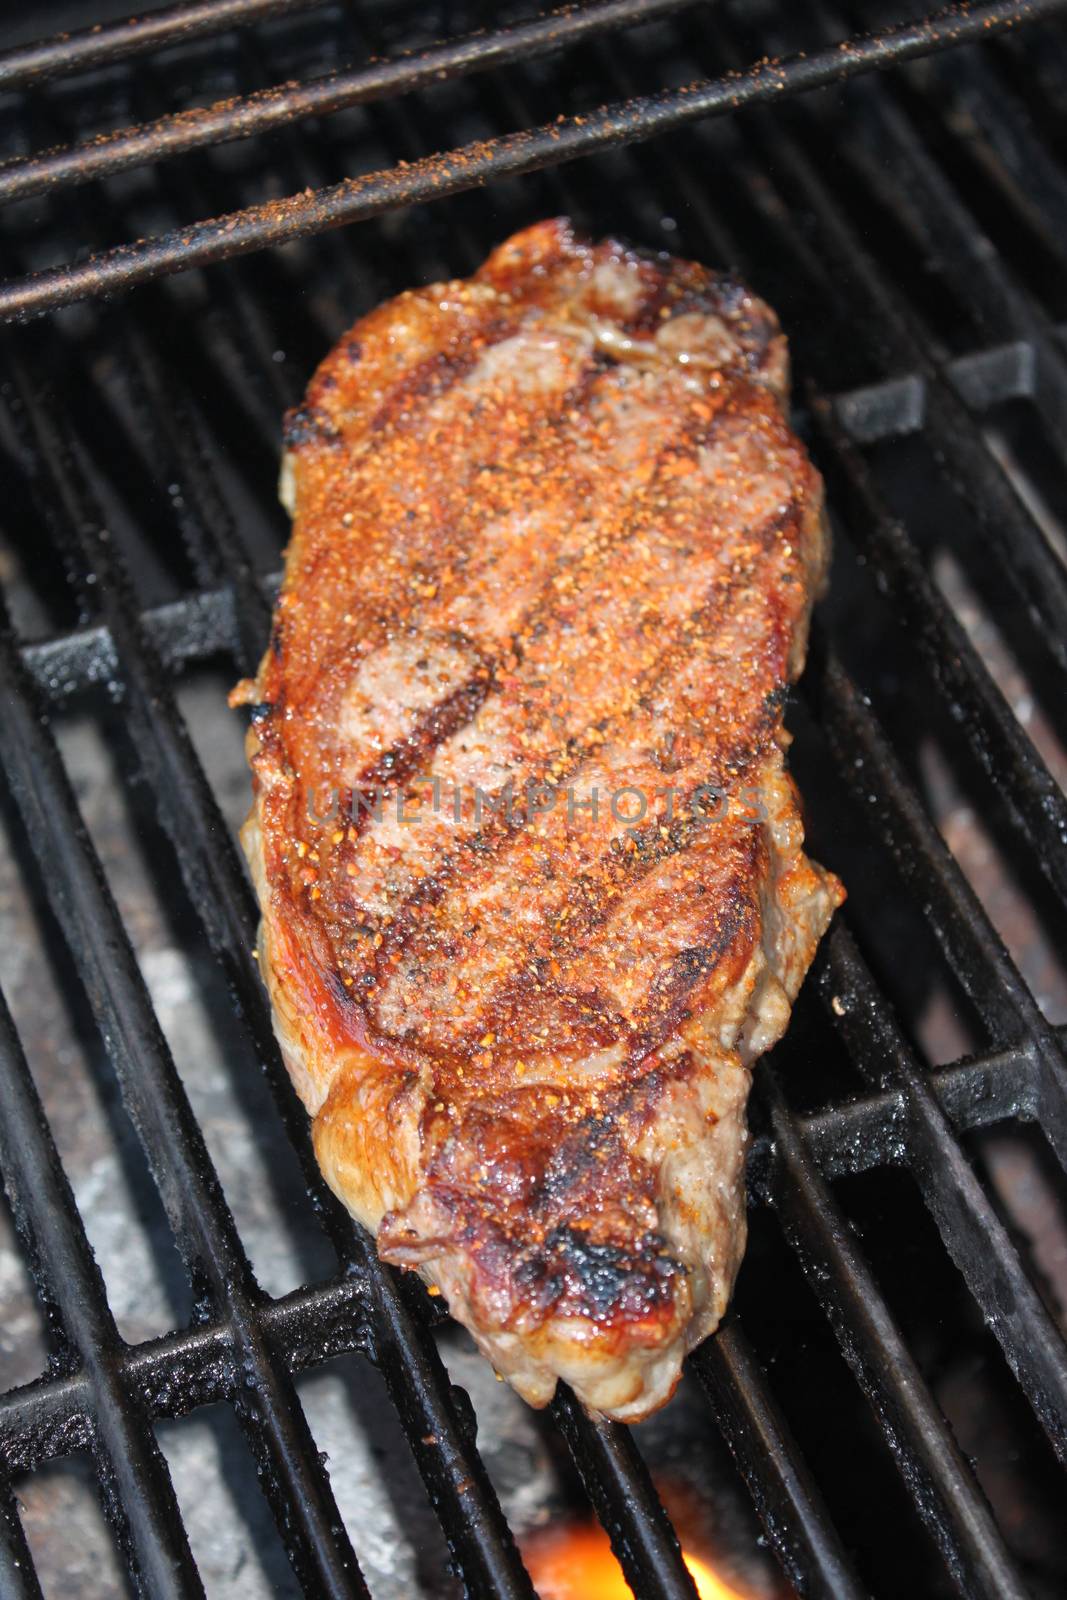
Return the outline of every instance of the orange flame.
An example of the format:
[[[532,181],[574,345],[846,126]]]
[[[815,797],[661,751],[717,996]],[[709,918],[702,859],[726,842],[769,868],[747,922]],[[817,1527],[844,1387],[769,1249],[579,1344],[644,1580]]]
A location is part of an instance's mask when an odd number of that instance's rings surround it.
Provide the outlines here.
[[[545,1530],[524,1542],[523,1553],[531,1577],[541,1600],[633,1600],[633,1594],[612,1551],[607,1534],[596,1524],[560,1530]],[[705,1562],[683,1551],[683,1559],[693,1579],[700,1600],[746,1600],[745,1596],[722,1580]]]

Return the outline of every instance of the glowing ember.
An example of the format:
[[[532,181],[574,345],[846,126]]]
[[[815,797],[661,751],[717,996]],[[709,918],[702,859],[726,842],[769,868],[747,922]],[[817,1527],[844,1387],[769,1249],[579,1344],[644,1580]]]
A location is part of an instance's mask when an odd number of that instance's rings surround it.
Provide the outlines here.
[[[523,1556],[541,1600],[633,1600],[633,1595],[612,1552],[606,1533],[596,1524],[561,1530],[547,1530],[524,1541]],[[745,1596],[718,1577],[704,1561],[683,1551],[683,1559],[694,1581],[700,1600],[746,1600]]]

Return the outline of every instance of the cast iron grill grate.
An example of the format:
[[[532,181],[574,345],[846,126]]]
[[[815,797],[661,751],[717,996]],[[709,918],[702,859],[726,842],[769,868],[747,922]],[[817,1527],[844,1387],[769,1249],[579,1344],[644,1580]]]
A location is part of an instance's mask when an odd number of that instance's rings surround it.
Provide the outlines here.
[[[11,1481],[75,1450],[92,1455],[109,1524],[134,1583],[153,1596],[203,1593],[154,1423],[216,1401],[233,1408],[299,1582],[313,1596],[368,1593],[295,1388],[295,1376],[340,1352],[358,1350],[382,1373],[463,1583],[472,1595],[527,1596],[532,1590],[475,1441],[472,1415],[435,1347],[433,1308],[415,1284],[388,1271],[324,1188],[275,1047],[255,964],[253,898],[175,691],[189,665],[225,656],[233,672],[250,670],[265,639],[281,526],[263,501],[279,414],[313,361],[361,310],[411,280],[468,271],[497,237],[555,207],[589,226],[736,265],[782,311],[802,381],[801,412],[855,573],[816,639],[802,710],[871,851],[914,905],[974,1031],[975,1049],[931,1069],[920,1060],[915,1020],[864,920],[863,885],[843,867],[858,907],[836,927],[809,987],[823,1006],[778,1060],[837,1050],[846,1066],[821,1105],[800,1105],[773,1061],[759,1068],[754,1094],[753,1205],[770,1207],[836,1337],[952,1589],[998,1598],[1038,1592],[981,1487],[834,1188],[839,1179],[894,1166],[907,1171],[1058,1462],[1067,1454],[1067,1348],[1053,1306],[971,1159],[970,1131],[1011,1119],[1037,1124],[1061,1164],[1067,1159],[1066,1050],[921,798],[914,736],[871,708],[891,679],[869,664],[849,585],[873,578],[898,636],[890,678],[910,681],[932,725],[952,724],[1031,890],[1055,925],[1067,899],[1067,804],[1059,784],[934,576],[924,493],[968,529],[998,621],[1019,646],[1052,722],[1067,702],[1067,578],[1048,508],[996,452],[987,419],[1021,410],[1040,445],[1054,511],[1067,425],[1067,372],[1055,278],[1067,250],[1067,55],[1053,0],[983,4],[904,22],[818,3],[800,21],[772,8],[606,0],[542,19],[515,5],[493,30],[401,55],[404,43],[478,21],[452,8],[206,0],[1,55],[6,262],[0,314],[8,323],[59,313],[5,336],[0,422],[10,493],[3,519],[45,620],[20,628],[0,612],[0,759],[9,800],[149,1165],[193,1291],[191,1325],[131,1347],[121,1337],[7,1006],[0,1003],[0,1167],[48,1320],[53,1356],[43,1377],[0,1396],[0,1558],[5,1596],[39,1594]],[[52,721],[97,684],[110,684],[177,872],[276,1097],[338,1270],[274,1299],[259,1287],[74,792]],[[881,1591],[855,1538],[838,1526],[745,1324],[744,1300],[690,1364],[741,1469],[783,1570],[799,1594],[845,1597]],[[637,1596],[694,1596],[672,1529],[631,1433],[591,1419],[563,1392],[552,1414]],[[910,443],[920,452],[905,510],[889,457]],[[846,77],[911,62],[910,70],[843,89]],[[183,489],[161,508],[152,492],[161,471]],[[174,115],[191,93],[227,108]],[[817,851],[834,866],[845,846],[831,834]],[[110,308],[99,297],[162,279]],[[270,245],[279,251],[195,273]]]

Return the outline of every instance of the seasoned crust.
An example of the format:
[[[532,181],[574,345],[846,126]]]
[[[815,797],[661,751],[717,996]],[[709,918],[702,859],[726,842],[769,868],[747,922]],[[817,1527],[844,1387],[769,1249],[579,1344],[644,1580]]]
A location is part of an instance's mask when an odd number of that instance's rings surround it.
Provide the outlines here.
[[[560,1374],[593,1406],[632,1421],[664,1401],[685,1354],[722,1316],[743,1246],[744,1107],[750,1062],[778,1036],[841,886],[804,857],[795,793],[782,767],[782,691],[802,665],[809,612],[828,560],[819,480],[785,422],[786,350],[772,313],[740,286],[693,265],[580,242],[563,223],[547,223],[504,244],[473,279],[405,294],[364,319],[323,363],[287,428],[287,491],[296,520],[271,648],[245,697],[260,708],[248,738],[257,796],[243,837],[264,914],[260,955],[286,1063],[311,1114],[318,1157],[331,1186],[378,1237],[380,1253],[434,1281],[501,1372],[533,1403],[545,1403]],[[593,790],[675,791],[678,814],[591,815]],[[552,808],[514,815],[501,801],[509,782],[556,793]],[[413,824],[364,803],[382,785],[400,792]],[[694,798],[712,784],[725,814],[705,816]],[[333,789],[347,802],[339,818],[326,803]],[[472,787],[497,801],[477,811]]]
[[[775,756],[760,791],[769,831],[769,872],[753,883],[760,905],[695,1001],[674,1049],[609,1092],[569,1079],[455,1099],[443,1118],[431,1071],[414,1070],[349,1044],[331,1054],[332,1087],[323,1102],[306,1064],[322,1057],[321,1039],[308,1040],[306,997],[294,1009],[292,976],[279,959],[267,918],[261,936],[261,962],[286,1063],[314,1116],[315,1153],[331,1187],[377,1237],[384,1258],[419,1269],[443,1294],[497,1368],[532,1404],[545,1404],[562,1375],[589,1404],[622,1420],[637,1421],[670,1397],[685,1353],[716,1327],[725,1309],[746,1241],[743,1177],[749,1066],[779,1038],[815,947],[842,893],[834,878],[804,858],[795,791]],[[593,1213],[597,1226],[585,1228],[587,1273],[560,1246]],[[495,1186],[474,1185],[472,1215],[463,1205],[464,1183],[489,1159]],[[256,825],[250,818],[243,838],[255,870],[262,858]],[[613,1295],[587,1277],[597,1264],[606,1268]],[[627,1293],[624,1269],[637,1266],[636,1295]],[[529,1207],[529,1188],[546,1172],[535,1207]],[[607,1176],[589,1195],[590,1174]]]

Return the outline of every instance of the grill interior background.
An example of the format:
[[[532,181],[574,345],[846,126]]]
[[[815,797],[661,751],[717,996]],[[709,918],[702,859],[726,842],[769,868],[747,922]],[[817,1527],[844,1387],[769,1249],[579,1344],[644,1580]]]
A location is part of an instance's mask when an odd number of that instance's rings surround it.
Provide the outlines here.
[[[0,1396],[0,1584],[6,1597],[40,1593],[15,1494],[31,1472],[72,1453],[91,1460],[108,1523],[134,1586],[157,1596],[203,1593],[158,1428],[218,1401],[229,1407],[299,1584],[312,1596],[366,1594],[359,1564],[374,1530],[344,1526],[296,1377],[350,1350],[379,1372],[452,1555],[458,1584],[477,1596],[532,1594],[475,1438],[475,1416],[441,1360],[437,1311],[417,1285],[388,1271],[324,1189],[274,1046],[253,957],[254,907],[231,838],[246,797],[213,770],[219,695],[262,649],[285,524],[273,500],[280,414],[346,324],[406,284],[467,272],[514,227],[564,209],[586,228],[736,267],[780,311],[794,354],[800,424],[827,479],[836,528],[835,581],[791,723],[815,854],[842,873],[851,893],[782,1045],[755,1075],[752,1244],[733,1313],[693,1359],[684,1398],[728,1441],[785,1575],[800,1595],[1053,1595],[1064,1589],[1031,1524],[1055,1513],[1067,1443],[1064,1312],[990,1166],[980,1129],[1026,1122],[1053,1189],[1067,1154],[1067,1068],[1061,1014],[1040,1003],[933,819],[932,771],[950,772],[1045,942],[1062,945],[1067,894],[1067,804],[1062,793],[1067,611],[1060,515],[1067,501],[1067,37],[1051,3],[983,5],[930,22],[896,4],[716,5],[609,0],[540,25],[533,7],[205,0],[145,24],[0,56],[5,317],[78,301],[4,337],[0,430],[4,456],[0,749],[10,843],[38,946],[5,946],[8,1003],[0,1007],[0,1164],[12,1216],[41,1299],[44,1372],[18,1365],[37,1332],[2,1352],[15,1385]],[[250,1106],[291,1228],[304,1242],[304,1282],[275,1295],[260,1285],[208,1147],[228,1126],[201,1126],[148,994],[144,932],[129,916],[91,795],[76,791],[79,728],[108,742],[129,827],[177,941],[212,956],[198,967],[236,1095]],[[52,1136],[77,1141],[36,1023],[48,983],[62,992],[170,1286],[170,1309],[152,1338],[117,1324]],[[695,1594],[637,1443],[644,1435],[591,1420],[563,1393],[550,1415],[639,1597]],[[36,152],[284,81],[337,71],[341,83],[252,104],[252,138],[229,143],[206,116],[37,162]],[[961,594],[980,599],[1029,698],[1021,713],[971,636]],[[982,1386],[955,1412],[940,1374],[953,1339],[977,1349]],[[367,67],[486,22],[495,30],[473,46]],[[972,1412],[976,1392],[1007,1420],[985,1458]],[[944,1060],[927,1024],[938,1004],[958,1045]],[[161,280],[109,305],[94,297],[139,275]],[[221,255],[288,238],[279,248],[194,272]],[[843,75],[897,58],[914,64],[842,85]],[[897,28],[887,41],[836,48],[873,25]],[[158,236],[100,264],[85,253]],[[220,230],[198,219],[260,207]],[[803,51],[733,80],[731,68]],[[377,212],[344,233],[306,230]],[[508,176],[596,148],[577,164]],[[624,112],[582,114],[639,95]],[[217,1003],[224,981],[238,1024]]]

